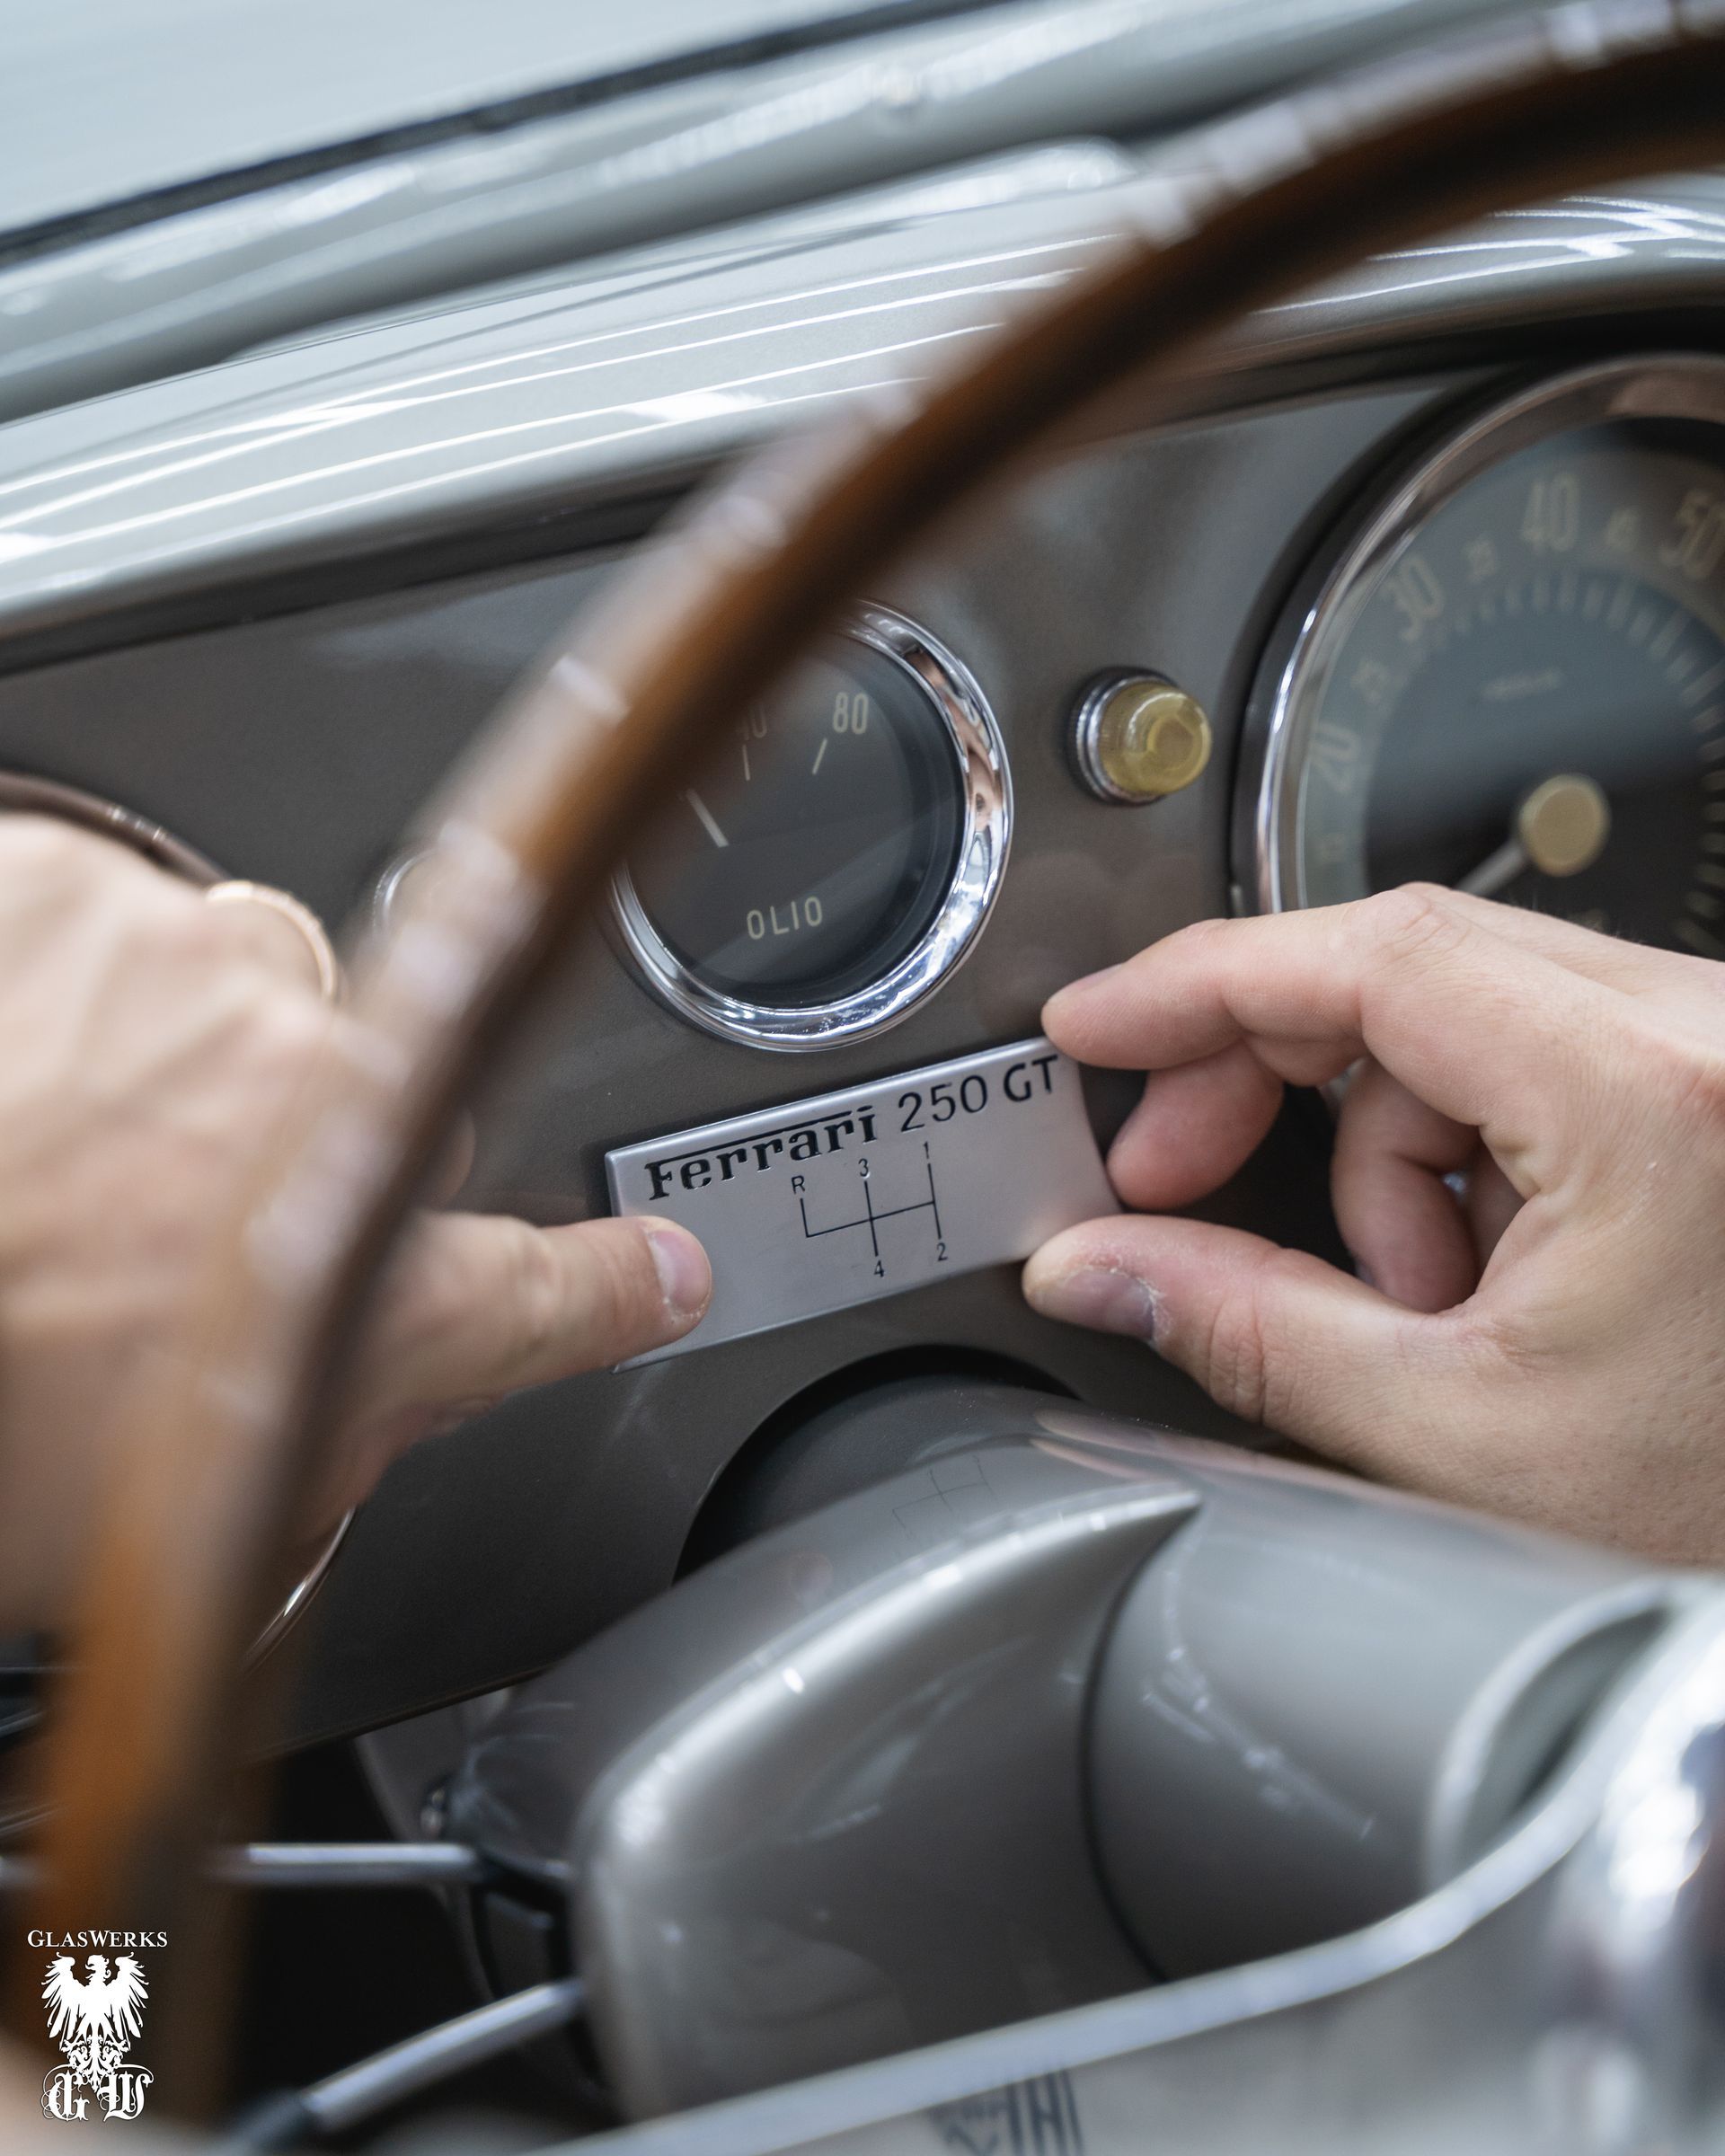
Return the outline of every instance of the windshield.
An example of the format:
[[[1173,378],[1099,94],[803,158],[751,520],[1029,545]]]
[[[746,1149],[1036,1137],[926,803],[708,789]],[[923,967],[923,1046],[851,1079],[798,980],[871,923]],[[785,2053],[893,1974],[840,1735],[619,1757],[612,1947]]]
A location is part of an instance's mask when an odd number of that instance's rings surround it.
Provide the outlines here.
[[[560,110],[669,80],[880,28],[969,12],[972,0],[636,0],[625,8],[542,0],[74,0],[62,6],[8,9],[0,37],[0,150],[5,226],[17,232],[161,190],[526,100]]]

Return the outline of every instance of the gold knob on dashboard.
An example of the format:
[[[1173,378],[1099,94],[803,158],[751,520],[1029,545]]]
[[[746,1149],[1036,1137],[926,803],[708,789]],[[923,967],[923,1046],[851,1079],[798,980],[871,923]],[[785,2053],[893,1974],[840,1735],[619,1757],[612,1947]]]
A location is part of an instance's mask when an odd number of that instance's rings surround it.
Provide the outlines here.
[[[1583,871],[1597,861],[1609,837],[1612,819],[1609,800],[1595,780],[1581,774],[1561,773],[1549,778],[1528,793],[1517,814],[1516,828],[1519,842],[1533,867],[1547,876],[1566,877]]]
[[[1208,716],[1194,698],[1163,677],[1147,673],[1112,674],[1091,685],[1075,712],[1074,748],[1079,771],[1092,791],[1106,801],[1137,804],[1158,800],[1193,784],[1208,764],[1214,744]]]

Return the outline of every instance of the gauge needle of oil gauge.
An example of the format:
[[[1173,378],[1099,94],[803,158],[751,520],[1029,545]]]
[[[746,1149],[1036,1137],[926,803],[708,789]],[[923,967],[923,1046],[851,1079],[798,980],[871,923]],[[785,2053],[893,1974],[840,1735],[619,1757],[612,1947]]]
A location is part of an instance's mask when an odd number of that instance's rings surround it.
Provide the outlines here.
[[[1607,797],[1595,781],[1581,774],[1565,773],[1549,777],[1525,797],[1517,813],[1510,838],[1455,887],[1461,892],[1491,897],[1529,867],[1552,877],[1568,877],[1580,872],[1597,862],[1610,835],[1611,811]]]
[[[685,791],[684,797],[717,848],[728,848],[729,842],[708,807],[694,790],[689,789]]]

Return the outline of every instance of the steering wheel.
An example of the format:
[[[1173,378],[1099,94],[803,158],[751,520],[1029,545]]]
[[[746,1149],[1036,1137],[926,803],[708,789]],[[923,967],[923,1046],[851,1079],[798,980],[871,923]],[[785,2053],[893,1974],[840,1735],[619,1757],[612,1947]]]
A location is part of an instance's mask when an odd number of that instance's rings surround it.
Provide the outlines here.
[[[1032,450],[1055,447],[1097,399],[1133,377],[1136,424],[1166,423],[1190,408],[1206,345],[1243,314],[1381,250],[1517,201],[1715,158],[1725,141],[1725,13],[1620,0],[1496,24],[1233,118],[1183,143],[1141,228],[1119,234],[1096,268],[1022,318],[961,369],[752,462],[618,576],[601,605],[514,697],[425,819],[438,872],[414,878],[402,918],[357,958],[349,1011],[364,1055],[330,1051],[295,1121],[212,1240],[195,1365],[164,1372],[146,1398],[94,1539],[69,1675],[54,1699],[43,1763],[42,1885],[28,1921],[58,1931],[102,1924],[173,1931],[177,1949],[154,2003],[161,2097],[192,2116],[215,2100],[234,1922],[199,1861],[220,1815],[232,1821],[238,1767],[264,1745],[285,1656],[246,1680],[247,1653],[288,1560],[369,1290],[450,1124],[675,770],[794,662],[860,584]],[[32,2028],[34,1999],[20,1993],[13,2026]]]

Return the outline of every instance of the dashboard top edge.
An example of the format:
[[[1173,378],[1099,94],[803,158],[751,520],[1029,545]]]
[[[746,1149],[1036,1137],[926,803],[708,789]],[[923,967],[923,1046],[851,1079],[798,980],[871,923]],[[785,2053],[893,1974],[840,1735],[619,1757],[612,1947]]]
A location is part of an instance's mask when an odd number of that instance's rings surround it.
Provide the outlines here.
[[[6,667],[40,661],[54,632],[128,610],[147,637],[151,608],[190,627],[199,596],[304,574],[334,560],[374,559],[380,586],[480,566],[459,543],[511,534],[510,557],[604,543],[584,517],[608,510],[621,541],[650,519],[624,506],[645,496],[659,502],[773,433],[917,376],[1036,291],[1073,274],[1146,180],[1079,196],[972,209],[885,233],[841,233],[763,260],[728,253],[671,284],[619,278],[617,262],[558,290],[483,297],[402,320],[352,328],[0,429],[0,630]],[[1720,300],[1725,269],[1725,175],[1694,175],[1647,190],[1504,214],[1476,231],[1371,263],[1334,287],[1260,314],[1219,358],[1208,418],[1309,392],[1314,375],[1404,371],[1473,340],[1564,323],[1606,322],[1622,340],[1640,316]],[[1130,429],[1128,397],[1098,415],[1097,433]]]

